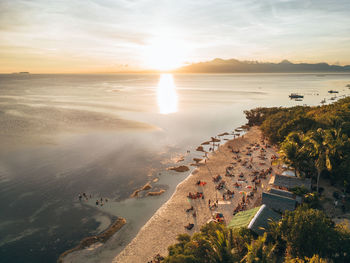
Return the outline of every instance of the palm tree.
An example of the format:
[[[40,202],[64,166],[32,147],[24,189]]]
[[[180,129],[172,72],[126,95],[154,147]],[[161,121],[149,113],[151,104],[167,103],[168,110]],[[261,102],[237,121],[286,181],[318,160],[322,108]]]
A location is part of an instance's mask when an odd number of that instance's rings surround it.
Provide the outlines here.
[[[305,139],[309,153],[310,157],[314,159],[315,166],[317,170],[317,193],[319,189],[319,181],[322,171],[326,169],[330,171],[332,168],[332,164],[330,159],[330,155],[331,145],[325,140],[326,138],[327,132],[326,132],[321,128],[320,128],[315,131],[312,131],[309,135],[308,133]]]
[[[257,240],[252,240],[251,244],[247,244],[248,251],[246,256],[241,260],[241,262],[252,263],[267,263],[276,262],[275,256],[276,248],[276,243],[275,245],[266,242],[267,236],[265,232],[264,236],[259,237]]]
[[[215,234],[215,235],[210,236],[209,241],[211,245],[211,253],[212,260],[211,262],[221,263],[228,262],[234,262],[235,256],[233,248],[234,247],[233,242],[233,236],[232,229],[226,230],[228,229],[222,228],[224,229],[217,230]]]
[[[302,133],[296,132],[291,132],[287,137],[281,145],[280,156],[283,162],[287,164],[291,167],[295,169],[295,173],[299,172],[303,161],[304,161],[303,154],[304,156],[304,147],[303,149],[304,144],[303,139],[304,135]]]

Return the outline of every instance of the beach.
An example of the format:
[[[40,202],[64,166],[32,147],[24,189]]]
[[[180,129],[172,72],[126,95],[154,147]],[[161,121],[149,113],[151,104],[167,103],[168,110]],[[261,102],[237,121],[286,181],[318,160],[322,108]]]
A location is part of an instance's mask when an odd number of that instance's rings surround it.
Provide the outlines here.
[[[198,167],[182,182],[178,185],[173,195],[152,217],[142,228],[137,235],[113,261],[118,263],[127,262],[148,262],[157,254],[166,256],[168,246],[175,243],[177,235],[183,233],[192,234],[200,230],[201,226],[211,220],[215,212],[223,213],[226,223],[232,219],[234,211],[242,201],[243,195],[245,200],[243,209],[248,209],[260,205],[262,191],[268,187],[268,182],[272,174],[278,172],[278,168],[271,166],[271,157],[276,155],[276,149],[270,146],[266,146],[258,127],[252,127],[245,135],[228,141],[209,155],[207,160],[200,162]],[[259,178],[260,182],[254,191],[254,172],[267,175]],[[235,192],[232,199],[226,195],[223,201],[223,195],[228,190]],[[225,180],[225,187],[221,190],[217,190],[218,185]],[[200,193],[198,198],[188,198],[189,193],[194,194]],[[184,228],[190,223],[195,225],[191,230]],[[212,177],[216,177],[220,175],[222,179],[214,182]],[[248,198],[248,192],[255,192],[253,196]],[[217,202],[217,207],[209,208],[209,199],[211,207]],[[271,172],[266,172],[271,167]]]

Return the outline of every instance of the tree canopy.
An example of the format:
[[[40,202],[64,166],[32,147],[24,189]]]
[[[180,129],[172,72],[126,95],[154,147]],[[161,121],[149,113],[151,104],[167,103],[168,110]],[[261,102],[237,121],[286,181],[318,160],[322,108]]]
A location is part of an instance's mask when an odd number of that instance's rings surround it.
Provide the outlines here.
[[[332,104],[314,107],[303,107],[299,106],[287,108],[257,108],[245,112],[248,121],[248,125],[259,125],[263,133],[271,142],[280,145],[280,153],[282,160],[296,170],[299,176],[314,177],[318,182],[320,177],[324,172],[328,175],[332,183],[338,183],[344,186],[350,191],[350,149],[350,96]]]
[[[178,242],[168,248],[169,254],[163,262],[172,263],[184,262],[193,263],[201,262],[210,263],[232,262],[255,263],[266,263],[281,262],[292,263],[312,262],[316,263],[335,262],[350,262],[350,234],[349,230],[337,225],[320,210],[311,209],[306,206],[300,206],[294,212],[286,211],[282,217],[281,222],[272,222],[266,232],[263,236],[257,236],[252,232],[246,228],[234,229],[228,229],[223,224],[215,223],[210,223],[203,226],[199,233],[195,233],[192,237],[186,234],[182,234],[177,237]]]

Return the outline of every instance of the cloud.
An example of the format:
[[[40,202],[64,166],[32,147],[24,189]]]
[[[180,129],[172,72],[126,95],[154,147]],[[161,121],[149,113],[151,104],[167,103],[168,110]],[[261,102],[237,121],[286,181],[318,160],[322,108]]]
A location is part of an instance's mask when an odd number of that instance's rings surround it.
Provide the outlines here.
[[[344,60],[344,63],[350,63],[349,44],[350,28],[350,0],[307,0],[303,1],[295,0],[170,0],[62,0],[58,1],[48,0],[1,0],[0,5],[0,42],[5,46],[18,47],[17,54],[25,56],[41,52],[40,56],[51,58],[54,52],[57,56],[82,56],[108,64],[117,59],[121,63],[137,66],[141,63],[142,53],[154,37],[180,39],[190,47],[192,51],[186,61],[204,60],[220,56],[248,59],[258,56],[265,56],[267,61],[274,57],[279,60],[296,55],[300,56],[300,60],[308,59],[310,50],[318,50],[319,56],[332,61]],[[330,49],[338,49],[338,52],[330,52]],[[345,53],[337,58],[339,52]],[[11,64],[16,65],[15,60]]]

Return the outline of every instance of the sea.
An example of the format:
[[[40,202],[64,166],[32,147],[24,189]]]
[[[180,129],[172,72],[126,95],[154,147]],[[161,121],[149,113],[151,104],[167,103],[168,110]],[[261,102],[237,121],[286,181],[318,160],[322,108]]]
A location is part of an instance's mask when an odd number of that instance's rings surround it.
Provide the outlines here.
[[[331,103],[342,97],[350,95],[350,74],[309,74],[90,74],[80,75],[0,74],[0,262],[24,262],[28,263],[55,262],[61,253],[75,246],[85,237],[100,233],[119,217],[124,217],[128,223],[103,246],[97,247],[82,262],[110,262],[131,240],[162,204],[170,198],[178,184],[188,176],[193,169],[193,158],[203,158],[203,153],[195,150],[200,144],[221,133],[228,132],[228,136],[222,138],[222,142],[232,138],[235,129],[246,123],[243,111],[258,107],[309,105],[313,106]],[[131,198],[130,194],[149,182],[153,191],[166,190],[164,194],[157,196],[146,196],[146,191],[141,191],[137,197]],[[167,168],[184,164],[191,168],[188,172],[180,173]],[[301,94],[305,97],[299,101],[288,98],[291,93]],[[338,93],[327,93],[335,89]]]

